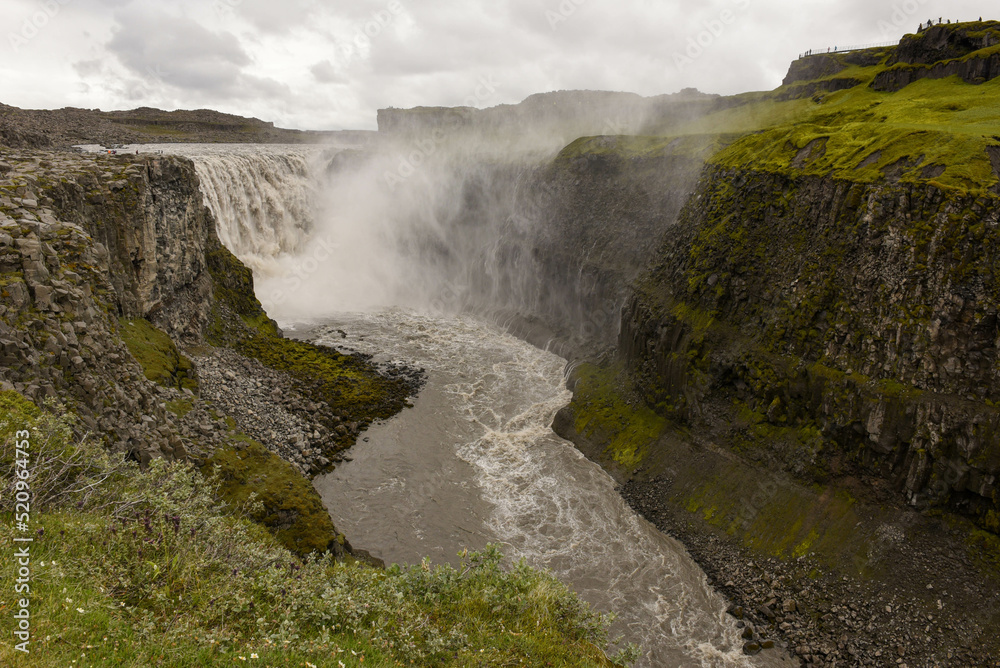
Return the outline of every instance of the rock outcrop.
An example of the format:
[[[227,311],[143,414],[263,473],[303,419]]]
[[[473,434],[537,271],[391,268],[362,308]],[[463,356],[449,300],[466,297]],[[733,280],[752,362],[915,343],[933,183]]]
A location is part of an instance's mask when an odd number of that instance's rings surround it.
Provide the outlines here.
[[[178,438],[157,386],[147,380],[119,334],[120,317],[145,317],[157,309],[162,323],[177,323],[177,330],[191,332],[188,298],[164,306],[156,296],[175,289],[182,297],[194,284],[207,305],[212,291],[202,268],[185,256],[172,257],[156,248],[156,240],[174,232],[180,236],[172,244],[188,242],[194,254],[210,230],[196,189],[179,195],[193,211],[202,211],[191,219],[180,219],[169,229],[155,229],[170,218],[162,191],[157,205],[150,173],[181,166],[169,159],[134,162],[48,153],[6,153],[2,158],[12,167],[3,177],[0,199],[0,282],[4,299],[0,311],[0,343],[4,350],[0,373],[6,389],[15,389],[37,402],[49,398],[70,403],[89,430],[101,434],[111,447],[147,461],[149,457],[186,458],[188,450]]]
[[[997,368],[1000,334],[998,327],[995,234],[999,219],[995,199],[963,196],[931,186],[862,185],[808,177],[793,179],[779,175],[714,169],[709,172],[661,252],[658,264],[627,305],[620,340],[620,352],[640,377],[648,403],[680,419],[700,418],[709,405],[732,416],[748,410],[774,429],[816,427],[823,435],[824,449],[797,460],[777,453],[775,458],[801,476],[858,471],[890,480],[914,506],[948,505],[976,516],[985,528],[1000,529],[1000,421]]]
[[[212,282],[206,263],[207,251],[217,242],[211,215],[204,204],[193,165],[189,161],[174,157],[129,157],[107,160],[81,159],[82,164],[90,163],[93,167],[79,172],[72,178],[62,178],[44,191],[57,218],[83,227],[108,253],[108,278],[114,287],[113,298],[118,315],[129,318],[146,318],[175,338],[189,342],[198,340],[207,322],[212,299]],[[102,167],[111,171],[97,171]]]
[[[991,21],[981,23],[961,24],[956,26],[939,24],[917,34],[905,36],[886,63],[890,68],[877,74],[872,84],[872,88],[879,91],[897,91],[918,80],[926,78],[935,79],[957,76],[968,83],[981,84],[1000,76],[1000,52],[996,48],[1000,43],[1000,22]]]
[[[792,62],[781,85],[786,86],[802,82],[813,82],[818,80],[832,78],[851,66],[866,67],[878,64],[891,52],[891,47],[860,50],[843,53],[829,53],[808,54]]]

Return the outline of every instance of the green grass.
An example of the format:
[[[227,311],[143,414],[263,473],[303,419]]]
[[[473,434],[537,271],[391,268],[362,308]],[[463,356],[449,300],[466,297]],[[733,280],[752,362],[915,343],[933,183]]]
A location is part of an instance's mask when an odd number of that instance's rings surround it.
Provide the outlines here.
[[[904,158],[913,162],[899,177],[905,183],[931,180],[939,186],[979,193],[998,183],[985,147],[1000,144],[1000,78],[981,84],[968,84],[957,77],[918,80],[897,92],[879,92],[869,87],[878,73],[891,69],[884,64],[895,49],[872,50],[871,54],[882,64],[862,66],[850,63],[846,53],[827,57],[840,60],[841,69],[807,81],[798,81],[771,91],[746,93],[728,98],[719,110],[688,122],[667,118],[648,131],[657,137],[620,139],[616,145],[599,142],[597,137],[578,140],[565,149],[562,157],[616,153],[627,158],[663,150],[678,137],[714,136],[720,138],[717,154],[708,162],[728,167],[756,169],[791,174],[827,175],[860,182],[874,182],[886,179],[885,171]],[[826,140],[826,152],[801,166],[792,166],[797,153],[815,140]],[[825,92],[822,84],[834,80],[856,80],[859,85],[836,92]],[[998,45],[963,56],[959,61],[988,57],[1000,51]],[[944,172],[930,177],[924,168],[941,166]]]
[[[136,464],[113,457],[97,443],[75,439],[70,414],[41,411],[15,393],[0,393],[0,480],[12,481],[14,433],[25,428],[31,432],[32,484],[47,492],[32,508],[30,605],[32,638],[29,657],[15,650],[15,640],[9,632],[0,637],[0,666],[177,666],[251,665],[338,666],[605,666],[612,665],[600,648],[607,646],[607,620],[593,612],[553,576],[518,563],[506,567],[497,548],[463,556],[460,567],[421,565],[383,570],[322,556],[300,559],[247,517],[254,506],[226,507],[212,482],[189,464],[154,460],[144,472]],[[15,573],[15,536],[12,498],[7,487],[0,499],[0,571]],[[10,589],[0,595],[0,609],[7,620],[17,604]],[[68,468],[59,464],[69,456],[76,463]]]
[[[562,151],[556,161],[566,163],[581,157],[618,157],[624,160],[673,154],[704,155],[710,164],[798,175],[819,175],[865,183],[884,181],[888,174],[906,183],[924,182],[978,194],[996,186],[998,179],[985,149],[1000,144],[1000,78],[981,84],[968,84],[957,77],[919,80],[897,92],[880,92],[869,87],[877,74],[888,69],[884,64],[868,66],[844,64],[846,69],[809,81],[799,81],[772,91],[747,93],[729,98],[724,108],[686,123],[670,119],[652,127],[648,137],[587,137],[576,140]],[[823,82],[835,79],[855,79],[859,84],[844,91],[805,93]],[[803,164],[795,160],[799,153],[813,142],[825,142],[824,150],[814,152]],[[1000,45],[975,52],[958,60],[984,57],[1000,50]],[[884,59],[892,52],[879,53]]]
[[[290,464],[246,436],[239,434],[234,437],[237,447],[218,449],[202,468],[204,474],[210,476],[217,485],[218,494],[230,507],[242,507],[254,500],[260,504],[250,515],[252,520],[268,528],[284,547],[295,553],[304,556],[313,552],[338,551],[337,546],[338,534],[318,494],[308,479]]]
[[[763,102],[724,113],[732,117],[704,118],[700,125],[722,122],[724,128],[738,127],[749,132],[749,125],[738,122],[775,106],[790,112],[774,124],[771,116],[761,113],[761,127],[716,155],[710,162],[729,167],[747,167],[792,174],[828,175],[857,182],[873,182],[885,179],[885,170],[903,159],[913,162],[900,176],[901,182],[925,181],[924,168],[942,165],[944,172],[933,179],[936,185],[981,193],[998,182],[985,148],[997,144],[1000,131],[1000,79],[976,86],[954,77],[936,80],[922,79],[895,93],[877,92],[865,85],[825,95],[820,102],[798,100],[784,103]],[[791,165],[799,151],[818,138],[826,141],[826,152],[798,169]]]
[[[145,319],[123,319],[119,319],[119,333],[134,358],[140,363],[147,379],[166,386],[197,391],[198,387],[192,362],[178,351],[177,347],[167,334],[156,328]]]

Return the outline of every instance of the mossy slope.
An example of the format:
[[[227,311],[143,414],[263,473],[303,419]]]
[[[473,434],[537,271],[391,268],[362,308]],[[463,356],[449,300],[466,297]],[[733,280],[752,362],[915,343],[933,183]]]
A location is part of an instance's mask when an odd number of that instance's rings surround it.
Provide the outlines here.
[[[314,401],[326,403],[345,420],[366,422],[389,417],[402,410],[408,397],[415,388],[407,379],[380,374],[368,358],[360,355],[346,355],[325,347],[284,338],[274,321],[269,319],[254,295],[252,273],[220,243],[208,252],[208,262],[215,286],[215,302],[212,321],[206,333],[206,340],[214,345],[225,345],[274,369],[288,372],[301,383],[300,390]]]
[[[189,359],[179,352],[175,344],[169,336],[144,319],[123,319],[119,320],[119,333],[129,350],[142,367],[147,379],[165,386],[197,392],[198,386],[193,364]]]
[[[1000,67],[980,65],[998,60],[1000,49],[996,43],[1000,22],[973,22],[940,26],[919,35],[906,35],[899,46],[848,53],[811,55],[793,63],[784,85],[773,91],[741,94],[720,100],[713,111],[690,121],[667,119],[651,126],[652,133],[680,137],[708,134],[743,136],[711,158],[710,163],[731,168],[753,167],[792,176],[820,175],[867,183],[890,181],[917,183],[933,180],[938,186],[979,194],[998,185],[995,152],[1000,140],[1000,107],[995,103],[1000,95]],[[929,69],[945,65],[934,78],[913,77],[891,91],[876,83],[900,69]],[[955,64],[972,64],[968,72],[984,75],[975,79]],[[822,150],[806,151],[821,142]]]
[[[234,447],[217,450],[202,468],[203,473],[217,482],[219,495],[231,507],[243,509],[252,499],[262,505],[251,512],[250,519],[268,528],[287,549],[302,556],[315,552],[329,552],[341,558],[344,554],[343,536],[338,534],[318,494],[308,479],[291,465],[248,438],[239,435],[234,438]]]

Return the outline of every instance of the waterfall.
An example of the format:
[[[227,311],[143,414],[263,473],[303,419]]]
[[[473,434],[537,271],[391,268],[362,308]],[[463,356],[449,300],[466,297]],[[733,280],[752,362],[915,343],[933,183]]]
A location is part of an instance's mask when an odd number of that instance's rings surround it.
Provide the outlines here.
[[[254,147],[250,150],[232,150],[192,155],[206,202],[216,218],[218,234],[222,243],[256,273],[271,274],[277,272],[276,261],[283,256],[299,255],[306,246],[315,223],[318,180],[316,170],[320,155],[315,149],[288,149],[280,150]]]
[[[567,361],[483,322],[483,314],[523,337],[533,321],[573,336],[607,337],[615,324],[616,289],[624,288],[627,262],[640,263],[641,249],[655,244],[659,220],[629,220],[619,202],[643,197],[644,191],[607,188],[603,203],[575,173],[554,180],[543,162],[487,160],[438,152],[415,159],[416,152],[394,150],[324,152],[318,149],[231,146],[223,148],[175,149],[193,159],[222,242],[254,270],[256,292],[268,313],[284,325],[313,324],[326,345],[423,366],[429,381],[413,409],[371,430],[333,474],[317,482],[329,508],[347,512],[336,524],[391,559],[415,561],[429,552],[440,562],[467,546],[502,541],[511,556],[554,571],[600,611],[613,611],[620,617],[614,630],[643,646],[642,666],[698,666],[716,668],[787,665],[778,655],[745,658],[736,622],[725,614],[726,604],[682,546],[640,518],[619,498],[613,479],[550,429],[555,413],[569,398],[562,375]]]
[[[207,203],[216,218],[220,240],[254,272],[258,296],[268,313],[280,322],[313,319],[340,312],[402,307],[437,314],[474,312],[537,345],[568,353],[611,345],[617,335],[620,307],[630,274],[656,244],[655,232],[638,230],[633,222],[612,233],[604,221],[582,220],[589,203],[566,206],[578,193],[572,191],[577,177],[554,171],[538,156],[489,157],[438,147],[426,154],[385,143],[369,150],[242,146],[184,151],[195,162]]]

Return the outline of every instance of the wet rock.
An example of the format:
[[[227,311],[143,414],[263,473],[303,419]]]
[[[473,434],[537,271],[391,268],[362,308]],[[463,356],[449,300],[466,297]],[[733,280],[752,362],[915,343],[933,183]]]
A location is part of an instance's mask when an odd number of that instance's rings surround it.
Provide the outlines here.
[[[761,605],[757,607],[757,611],[765,617],[772,622],[776,619],[776,615],[771,608],[766,605]]]

